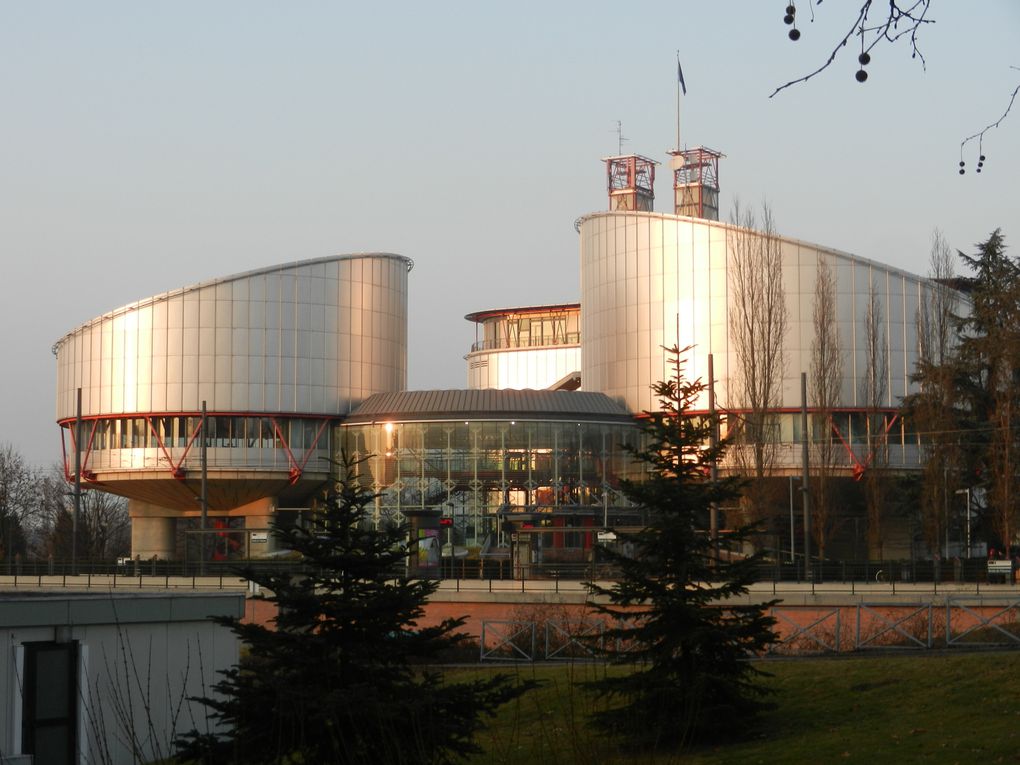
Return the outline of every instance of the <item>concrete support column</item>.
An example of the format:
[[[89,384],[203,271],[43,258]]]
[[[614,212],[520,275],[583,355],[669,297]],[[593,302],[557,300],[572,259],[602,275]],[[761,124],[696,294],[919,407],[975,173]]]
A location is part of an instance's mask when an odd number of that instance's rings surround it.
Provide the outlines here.
[[[175,546],[176,519],[167,517],[153,517],[131,517],[131,554],[132,558],[169,560],[175,558]]]

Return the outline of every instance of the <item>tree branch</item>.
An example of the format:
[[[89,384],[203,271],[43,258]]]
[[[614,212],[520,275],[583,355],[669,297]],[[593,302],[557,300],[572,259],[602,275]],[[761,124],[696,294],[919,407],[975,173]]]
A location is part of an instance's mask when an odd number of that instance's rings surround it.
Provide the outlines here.
[[[1012,93],[1007,106],[1002,115],[994,122],[988,125],[978,132],[965,138],[960,145],[960,174],[964,174],[964,168],[963,151],[966,144],[976,139],[979,141],[979,160],[977,170],[979,173],[984,162],[983,143],[983,139],[986,133],[990,130],[998,127],[1006,118],[1009,114],[1016,100],[1018,93],[1020,93],[1020,85],[1017,86]],[[1020,70],[1020,67],[1014,66],[1010,68]]]
[[[880,22],[869,27],[867,22],[874,0],[865,0],[860,7],[857,16],[846,33],[836,45],[825,62],[815,70],[803,76],[790,81],[778,87],[769,95],[770,99],[783,90],[797,84],[808,81],[828,68],[834,61],[841,48],[845,47],[853,36],[861,37],[862,52],[860,60],[862,68],[870,58],[870,50],[883,41],[893,44],[908,35],[912,52],[911,58],[919,58],[924,69],[927,64],[918,44],[918,32],[924,24],[935,23],[933,19],[926,18],[932,0],[915,0],[907,7],[900,7],[899,0],[889,0],[888,15]],[[817,0],[817,4],[821,4],[822,0]],[[868,37],[872,37],[869,44]]]

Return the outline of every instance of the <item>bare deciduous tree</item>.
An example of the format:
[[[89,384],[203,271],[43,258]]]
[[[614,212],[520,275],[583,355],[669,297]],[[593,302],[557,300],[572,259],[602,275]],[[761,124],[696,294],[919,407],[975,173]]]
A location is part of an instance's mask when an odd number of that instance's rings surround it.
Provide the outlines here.
[[[812,478],[812,528],[819,555],[824,558],[827,544],[835,530],[835,515],[833,506],[832,481],[841,446],[833,434],[832,411],[840,405],[843,368],[843,357],[837,322],[836,301],[836,280],[831,266],[825,258],[819,258],[816,275],[814,304],[812,317],[814,334],[811,351],[811,403],[813,410],[812,460],[814,468]]]
[[[109,562],[130,553],[130,525],[126,499],[94,488],[83,491],[78,525],[77,556],[80,561]],[[40,477],[37,483],[37,498],[41,516],[34,530],[33,554],[37,557],[64,561],[72,559],[73,516],[72,511],[73,487],[69,485],[60,467],[56,466],[47,474]]]
[[[38,516],[38,506],[36,488],[37,478],[36,473],[26,462],[21,454],[11,444],[0,444],[0,557],[9,565],[15,557],[26,553],[28,540]]]
[[[929,285],[922,295],[918,314],[918,346],[919,358],[915,378],[919,384],[919,392],[907,400],[907,415],[913,418],[913,425],[923,436],[921,447],[925,466],[921,491],[921,531],[929,551],[933,553],[938,550],[944,537],[945,509],[947,505],[947,476],[959,462],[955,432],[957,428],[955,389],[953,382],[952,356],[956,336],[954,321],[959,293],[951,286],[955,277],[953,257],[949,246],[941,232],[937,230],[933,232],[929,265]]]
[[[733,295],[730,314],[730,339],[736,355],[738,378],[735,400],[743,411],[742,445],[734,450],[735,460],[742,472],[754,478],[745,495],[752,521],[760,519],[763,513],[766,487],[764,479],[773,472],[780,436],[775,411],[780,402],[782,381],[785,368],[784,342],[788,327],[788,314],[783,280],[781,242],[776,234],[773,216],[767,203],[763,203],[760,224],[751,210],[742,210],[736,201],[731,216],[732,228],[728,230],[729,276]]]
[[[83,493],[78,528],[77,557],[81,560],[93,562],[109,562],[130,553],[130,526],[126,499],[97,489]],[[51,517],[46,536],[48,553],[56,560],[71,560],[73,519],[72,512],[67,506],[60,506]]]
[[[941,366],[949,362],[955,336],[953,317],[957,307],[958,292],[951,286],[955,276],[952,252],[943,234],[937,228],[932,234],[929,268],[930,288],[920,306],[918,321],[919,331],[919,350],[922,360]]]
[[[864,335],[865,349],[865,372],[860,383],[860,397],[866,411],[864,424],[866,445],[864,482],[867,513],[867,532],[869,555],[882,557],[882,537],[881,528],[884,503],[886,499],[886,477],[883,470],[887,462],[887,443],[886,416],[888,384],[888,349],[886,331],[878,290],[872,272],[865,319]]]

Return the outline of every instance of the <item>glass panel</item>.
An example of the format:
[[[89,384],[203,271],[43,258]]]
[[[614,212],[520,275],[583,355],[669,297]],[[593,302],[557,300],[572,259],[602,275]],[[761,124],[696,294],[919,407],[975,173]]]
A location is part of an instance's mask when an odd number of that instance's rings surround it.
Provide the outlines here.
[[[185,447],[190,434],[187,430],[188,418],[183,417],[179,417],[174,419],[176,420],[176,447]]]
[[[71,724],[64,724],[58,725],[48,725],[36,730],[35,744],[32,762],[36,765],[60,765],[69,762],[68,755],[71,750],[72,736]]]
[[[173,435],[174,418],[170,417],[164,417],[159,419],[159,426],[160,436],[164,445],[168,447],[173,446]]]
[[[37,650],[34,654],[36,665],[35,687],[36,693],[34,716],[36,720],[48,718],[59,718],[66,717],[70,711],[71,691],[69,686],[71,671],[71,645],[62,648],[49,648]]]
[[[147,422],[144,419],[139,418],[132,420],[132,448],[145,448],[148,444],[148,436],[149,430]]]
[[[269,418],[261,418],[260,423],[260,439],[262,448],[273,448],[275,445],[275,431],[272,423]]]
[[[186,417],[188,418],[183,418],[185,422],[185,430],[181,445],[186,446],[189,440],[190,441],[194,435],[197,442],[197,435],[201,426],[201,417]]]

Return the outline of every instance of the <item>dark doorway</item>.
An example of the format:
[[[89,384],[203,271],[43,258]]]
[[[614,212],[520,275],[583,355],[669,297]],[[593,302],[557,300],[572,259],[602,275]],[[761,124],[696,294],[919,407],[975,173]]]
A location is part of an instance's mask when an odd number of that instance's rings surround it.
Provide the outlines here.
[[[78,645],[73,642],[25,643],[25,672],[22,749],[25,753],[32,754],[34,765],[71,765],[75,760],[78,689],[77,684]]]

